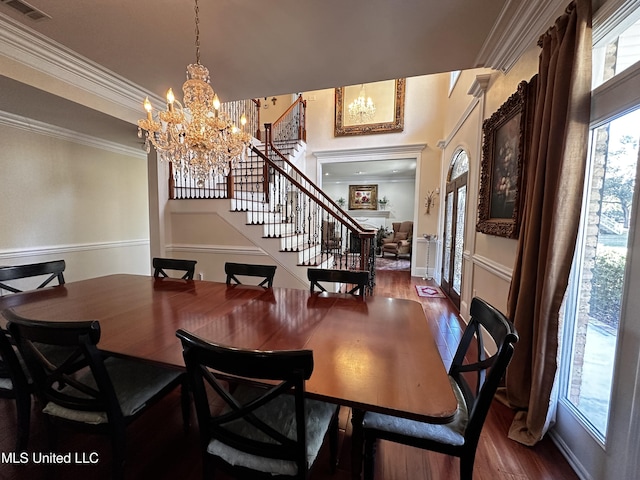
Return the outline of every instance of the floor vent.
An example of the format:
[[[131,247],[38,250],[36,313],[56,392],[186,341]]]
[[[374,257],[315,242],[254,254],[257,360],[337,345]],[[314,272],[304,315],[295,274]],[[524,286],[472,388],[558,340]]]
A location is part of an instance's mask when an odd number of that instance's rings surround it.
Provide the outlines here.
[[[27,2],[20,0],[0,0],[1,2],[14,9],[33,20],[38,21],[51,18],[49,15],[27,3]]]

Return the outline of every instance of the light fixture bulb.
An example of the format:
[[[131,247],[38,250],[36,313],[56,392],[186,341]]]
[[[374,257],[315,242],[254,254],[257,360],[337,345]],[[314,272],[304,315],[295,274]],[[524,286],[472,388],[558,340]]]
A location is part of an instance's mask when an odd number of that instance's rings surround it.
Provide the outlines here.
[[[175,101],[175,96],[172,90],[172,88],[169,88],[166,95],[167,103],[169,104],[173,104]]]

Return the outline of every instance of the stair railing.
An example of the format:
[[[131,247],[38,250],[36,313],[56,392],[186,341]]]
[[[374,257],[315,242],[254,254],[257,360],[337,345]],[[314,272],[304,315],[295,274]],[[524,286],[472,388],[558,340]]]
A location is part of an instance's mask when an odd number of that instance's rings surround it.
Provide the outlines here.
[[[220,111],[226,114],[233,122],[236,126],[241,127],[240,119],[243,114],[246,116],[247,122],[244,127],[245,131],[250,133],[259,140],[261,140],[260,123],[260,108],[261,104],[259,99],[248,99],[222,103],[220,106]]]
[[[297,264],[303,266],[329,268],[366,270],[371,273],[370,292],[374,286],[375,258],[374,239],[375,231],[363,229],[335,203],[323,202],[323,197],[315,195],[317,188],[300,176],[300,171],[293,174],[285,169],[285,161],[275,161],[253,146],[252,160],[239,165],[234,174],[233,197],[233,210],[246,212],[246,224],[261,225],[264,238],[279,238],[281,251],[298,253]]]
[[[275,170],[285,175],[289,182],[303,193],[303,200],[316,207],[308,206],[307,211],[317,207],[318,211],[313,213],[318,221],[316,231],[310,226],[312,236],[320,245],[320,261],[327,262],[325,256],[332,255],[335,262],[330,268],[339,268],[369,270],[371,279],[370,290],[373,286],[375,281],[375,230],[365,230],[346,212],[342,208],[284,156],[277,146],[282,142],[275,142],[271,125],[265,123],[265,134],[266,156],[269,161],[264,163],[266,168],[263,174],[264,180],[272,184],[262,186],[269,195],[273,189],[277,189],[277,183],[273,183]],[[287,210],[293,223],[300,224],[300,208],[295,208],[290,200]],[[272,200],[267,196],[266,201]]]
[[[277,145],[279,142],[294,141],[301,140],[306,142],[306,102],[300,94],[298,97],[288,108],[272,125],[272,138]]]
[[[368,270],[370,274],[369,294],[375,284],[375,230],[365,230],[338,205],[287,159],[280,149],[284,145],[306,139],[305,120],[306,102],[300,96],[277,121],[277,139],[272,124],[265,124],[265,152],[252,147],[249,160],[240,163],[229,176],[206,179],[204,188],[197,186],[194,179],[178,177],[179,173],[174,171],[170,183],[171,198],[232,198],[234,211],[246,211],[248,224],[262,225],[264,238],[280,238],[280,250],[298,253],[298,264],[328,268]]]

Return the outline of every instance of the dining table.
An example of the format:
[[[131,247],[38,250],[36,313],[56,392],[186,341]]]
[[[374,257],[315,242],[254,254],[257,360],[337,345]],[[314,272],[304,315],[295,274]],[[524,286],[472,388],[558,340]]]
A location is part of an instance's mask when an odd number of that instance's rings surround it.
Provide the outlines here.
[[[8,308],[27,318],[51,321],[99,321],[102,334],[97,347],[110,354],[178,369],[185,369],[180,341],[176,336],[177,329],[184,329],[212,342],[244,349],[267,350],[313,350],[314,369],[306,384],[307,396],[352,408],[352,476],[359,479],[362,453],[362,433],[359,426],[364,412],[373,411],[431,423],[446,423],[455,415],[457,404],[446,371],[421,304],[412,300],[372,295],[364,297],[291,288],[265,288],[247,285],[229,285],[220,282],[166,278],[127,274],[113,274],[0,297],[0,312]]]

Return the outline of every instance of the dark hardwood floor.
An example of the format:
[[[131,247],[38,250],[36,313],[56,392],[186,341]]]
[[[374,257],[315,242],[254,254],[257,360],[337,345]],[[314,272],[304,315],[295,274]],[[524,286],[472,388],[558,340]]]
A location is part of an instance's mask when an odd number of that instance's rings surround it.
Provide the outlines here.
[[[127,479],[201,479],[201,461],[198,449],[198,438],[195,420],[187,435],[183,430],[180,409],[180,396],[177,390],[151,409],[127,429]],[[7,463],[7,454],[13,450],[15,430],[15,407],[11,400],[0,399],[0,479],[58,479],[77,478],[106,479],[110,477],[110,444],[105,438],[66,432],[60,434],[57,452],[62,453],[78,454],[80,460],[99,459],[96,464],[55,465],[34,463],[34,454],[49,452],[42,416],[34,406],[29,451],[30,462],[24,465]],[[569,480],[578,478],[548,437],[534,447],[526,447],[508,439],[507,434],[513,413],[501,403],[494,402],[482,433],[474,469],[474,480]],[[457,312],[447,299],[424,299],[417,296],[415,285],[431,283],[419,278],[411,278],[408,271],[378,271],[376,279],[376,294],[415,300],[422,303],[427,319],[434,332],[444,363],[448,366],[461,332]],[[458,459],[382,441],[377,455],[376,480],[446,480],[459,478]],[[328,452],[324,448],[311,476],[312,480],[346,480],[350,478],[350,410],[341,408],[341,443],[339,469],[331,475],[328,466]],[[224,479],[228,478],[221,475],[215,478]]]

